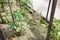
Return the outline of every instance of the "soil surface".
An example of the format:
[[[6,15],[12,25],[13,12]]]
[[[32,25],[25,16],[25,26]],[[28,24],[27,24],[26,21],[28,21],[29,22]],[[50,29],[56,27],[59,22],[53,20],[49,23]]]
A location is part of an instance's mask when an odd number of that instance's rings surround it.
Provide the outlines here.
[[[46,33],[47,33],[45,28],[40,28],[38,29],[34,27],[33,28],[26,30],[26,31],[25,35],[19,37],[11,38],[11,40],[45,40],[46,38]]]

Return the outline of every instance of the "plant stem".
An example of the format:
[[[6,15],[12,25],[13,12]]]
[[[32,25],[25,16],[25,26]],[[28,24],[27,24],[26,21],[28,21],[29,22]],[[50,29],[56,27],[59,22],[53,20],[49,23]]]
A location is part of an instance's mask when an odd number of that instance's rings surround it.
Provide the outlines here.
[[[12,9],[11,5],[10,0],[8,0],[8,4],[9,4],[10,11],[12,18],[13,23],[14,23],[14,19],[12,11]]]

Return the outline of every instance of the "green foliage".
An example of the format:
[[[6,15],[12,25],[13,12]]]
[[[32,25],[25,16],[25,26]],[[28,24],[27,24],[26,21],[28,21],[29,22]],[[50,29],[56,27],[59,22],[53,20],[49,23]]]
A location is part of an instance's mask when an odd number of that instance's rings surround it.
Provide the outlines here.
[[[9,23],[10,19],[11,18],[8,18],[9,15],[7,11],[4,16],[3,14],[3,22],[5,23]]]
[[[58,32],[58,40],[60,40],[60,32]]]
[[[29,26],[26,22],[22,22],[18,23],[18,22],[13,24],[9,24],[9,28],[10,30],[14,30],[14,29],[18,32],[21,30],[26,30],[30,28],[30,24]]]
[[[43,17],[41,15],[40,20],[40,22],[42,27],[46,27],[47,29],[47,24],[45,20],[41,18]]]
[[[26,23],[28,22],[25,22],[25,19],[27,21],[30,19],[24,15],[27,15],[28,13],[28,11],[23,9],[21,10],[17,10],[13,11],[14,21],[15,22],[11,24],[10,22],[9,25],[9,29],[13,30],[14,29],[18,30],[22,30],[25,29],[23,30],[30,28],[30,25]],[[9,17],[9,13],[7,12],[3,15],[3,19],[5,23],[7,23],[11,21]],[[24,28],[24,26],[25,26],[25,27]]]
[[[31,28],[30,24],[28,24],[28,20],[31,20],[28,18],[28,16],[24,16],[28,14],[28,11],[24,9],[21,10],[15,10],[15,11],[13,11],[13,16],[14,16],[14,23],[10,23],[11,22],[11,19],[9,18],[9,15],[12,16],[7,12],[5,13],[5,15],[3,15],[3,19],[5,22],[8,23],[8,27],[10,31],[15,30],[18,33],[20,32],[20,30],[23,30],[23,31],[28,30],[29,28]],[[18,34],[18,35],[21,35],[21,34]],[[9,23],[8,23],[9,22]]]
[[[15,19],[17,19],[14,21],[19,21],[24,19],[23,15],[21,15],[21,12],[17,11],[15,12],[14,10],[14,14],[13,14]]]
[[[29,4],[31,4],[32,0],[21,0],[23,3],[24,5],[24,3]]]
[[[8,0],[0,0],[0,2],[6,2]]]
[[[60,40],[60,20],[54,19],[54,23],[53,23],[55,27],[55,31],[57,35],[58,40]]]
[[[54,19],[54,20],[53,24],[56,30],[59,31],[60,31],[60,20]]]
[[[30,20],[28,16],[27,16],[29,12],[27,11],[29,10],[27,10],[24,8],[20,10],[14,10],[12,14],[13,14],[14,19],[14,23],[11,23],[11,18],[8,18],[12,16],[7,12],[3,15],[3,21],[6,23],[8,23],[8,26],[9,30],[16,30],[18,32],[21,30],[25,30],[30,28],[31,27],[29,23],[28,25],[28,20]],[[22,8],[24,6],[25,8],[24,4],[25,5],[24,3],[28,4],[30,4],[30,0],[21,0],[21,4],[23,5]],[[0,2],[5,2],[5,0],[4,1],[2,0],[3,1],[0,0]],[[19,1],[20,0],[16,0],[18,4]],[[26,6],[26,7],[27,7],[28,6]],[[22,3],[22,2],[23,2],[23,3]]]
[[[0,10],[2,10],[1,5],[0,6]]]
[[[16,3],[20,5],[21,8],[28,8],[28,6],[31,6],[32,2],[32,0],[20,0],[20,3],[19,0],[16,0]]]
[[[52,29],[51,32],[51,38],[53,39],[55,37],[59,39],[60,38],[59,34],[60,30],[60,20],[58,20],[54,18],[53,23]],[[59,37],[58,38],[58,36],[59,36]]]
[[[21,4],[27,3],[25,4],[31,4],[31,1],[33,0],[20,0],[16,0],[16,3],[20,3],[18,2],[20,1]]]
[[[25,15],[28,13],[25,9],[25,11],[23,10],[19,11],[21,10],[15,10],[17,11],[13,11],[14,21],[14,23],[13,24],[9,24],[9,29],[11,30],[15,29],[16,31],[25,30],[30,28],[30,26],[31,25],[27,24],[28,23],[24,21],[27,19],[29,19],[24,16]]]
[[[60,40],[60,20],[59,20],[55,18],[53,19],[53,23],[51,31],[51,39],[54,40],[55,37],[55,39],[58,38],[56,39]],[[40,22],[42,26],[47,28],[47,26],[45,20],[44,20],[41,18]]]

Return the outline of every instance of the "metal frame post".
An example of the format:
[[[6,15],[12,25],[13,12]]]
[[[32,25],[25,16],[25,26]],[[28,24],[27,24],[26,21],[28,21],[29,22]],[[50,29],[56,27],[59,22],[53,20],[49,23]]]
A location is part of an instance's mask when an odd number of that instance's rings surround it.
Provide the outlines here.
[[[50,34],[52,25],[55,12],[57,1],[58,0],[53,0],[52,5],[51,12],[50,19],[48,27],[48,30],[46,40],[50,40]]]

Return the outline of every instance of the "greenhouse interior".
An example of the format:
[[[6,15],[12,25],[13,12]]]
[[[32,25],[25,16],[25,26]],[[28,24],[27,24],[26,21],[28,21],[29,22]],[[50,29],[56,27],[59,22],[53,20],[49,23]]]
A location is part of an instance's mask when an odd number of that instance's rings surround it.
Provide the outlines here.
[[[60,0],[0,0],[0,40],[60,40]]]

